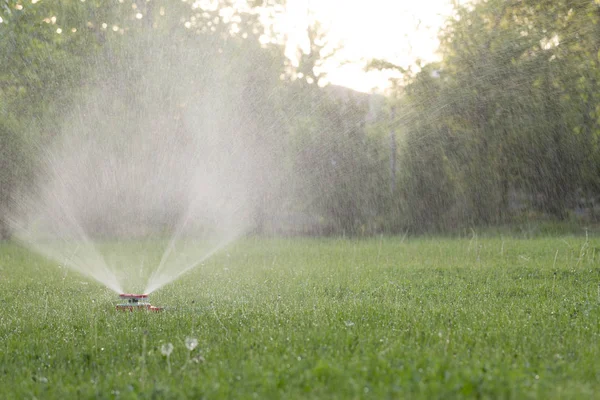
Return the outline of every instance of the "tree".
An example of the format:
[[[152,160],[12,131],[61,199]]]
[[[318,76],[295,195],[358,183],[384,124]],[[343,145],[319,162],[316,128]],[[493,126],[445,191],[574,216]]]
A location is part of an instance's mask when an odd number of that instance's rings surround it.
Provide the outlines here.
[[[598,156],[595,150],[598,145],[597,95],[598,81],[598,6],[592,1],[581,2],[536,0],[507,2],[490,0],[458,7],[441,34],[442,63],[423,67],[419,72],[405,71],[405,94],[401,114],[406,115],[404,127],[406,137],[405,152],[418,153],[414,156],[403,156],[400,169],[415,174],[404,179],[427,183],[432,195],[422,194],[431,213],[419,212],[418,196],[406,205],[407,214],[416,214],[416,221],[436,219],[442,224],[488,224],[506,221],[516,209],[509,199],[519,193],[530,199],[530,207],[560,219],[565,218],[575,203],[577,192],[597,193]],[[405,183],[404,192],[413,193],[416,186]],[[419,160],[428,160],[416,169]],[[426,176],[435,176],[437,181],[428,180]],[[430,146],[418,147],[424,141]]]

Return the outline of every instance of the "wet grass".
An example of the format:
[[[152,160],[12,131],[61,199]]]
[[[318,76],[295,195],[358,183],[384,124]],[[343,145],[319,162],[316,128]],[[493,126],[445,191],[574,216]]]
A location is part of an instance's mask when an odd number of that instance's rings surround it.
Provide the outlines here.
[[[153,304],[171,307],[161,314],[115,312],[116,296],[99,286],[11,244],[0,245],[0,393],[2,398],[261,398],[545,398],[600,398],[600,239],[581,237],[535,238],[530,240],[474,237],[470,239],[422,239],[376,238],[368,240],[302,239],[287,240],[247,239],[237,243],[188,275],[153,295]],[[198,339],[198,346],[189,352],[184,343],[187,337]],[[169,342],[174,348],[168,359],[160,349]]]

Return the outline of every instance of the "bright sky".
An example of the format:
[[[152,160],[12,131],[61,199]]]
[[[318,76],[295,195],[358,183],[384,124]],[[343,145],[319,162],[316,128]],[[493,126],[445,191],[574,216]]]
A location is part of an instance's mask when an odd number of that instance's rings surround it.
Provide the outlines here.
[[[451,0],[287,0],[288,15],[284,25],[291,42],[302,44],[306,36],[306,26],[311,17],[306,10],[311,10],[314,18],[320,21],[328,31],[329,42],[333,44],[338,43],[344,47],[326,67],[330,83],[349,87],[361,91],[369,91],[373,88],[385,88],[389,74],[374,71],[368,73],[364,72],[365,61],[369,59],[380,58],[404,67],[411,65],[418,58],[426,62],[437,60],[436,51],[438,44],[437,34],[444,21],[452,12]]]

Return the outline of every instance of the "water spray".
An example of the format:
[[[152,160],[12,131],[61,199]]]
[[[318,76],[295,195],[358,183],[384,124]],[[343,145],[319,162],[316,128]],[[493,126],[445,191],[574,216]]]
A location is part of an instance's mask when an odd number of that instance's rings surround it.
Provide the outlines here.
[[[156,307],[151,305],[149,301],[149,294],[120,294],[119,297],[124,300],[126,300],[126,303],[118,304],[116,306],[116,310],[121,311],[144,311],[159,312],[163,311],[164,307]]]

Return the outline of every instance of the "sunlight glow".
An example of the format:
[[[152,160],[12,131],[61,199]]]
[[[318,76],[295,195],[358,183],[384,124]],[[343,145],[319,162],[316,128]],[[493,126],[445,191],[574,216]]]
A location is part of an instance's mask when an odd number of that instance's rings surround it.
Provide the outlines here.
[[[287,4],[287,13],[278,27],[289,39],[288,56],[294,61],[296,49],[308,50],[306,28],[316,20],[319,21],[327,34],[329,51],[339,47],[334,56],[326,62],[323,68],[329,82],[362,91],[369,91],[373,88],[384,89],[388,84],[388,78],[393,74],[389,72],[371,71],[365,73],[364,69],[368,60],[376,58],[386,60],[403,67],[414,66],[417,60],[428,62],[438,60],[436,52],[439,43],[437,34],[444,21],[452,12],[451,0],[424,0],[420,1],[408,0],[372,0],[368,2],[351,2],[343,0],[289,0]]]

